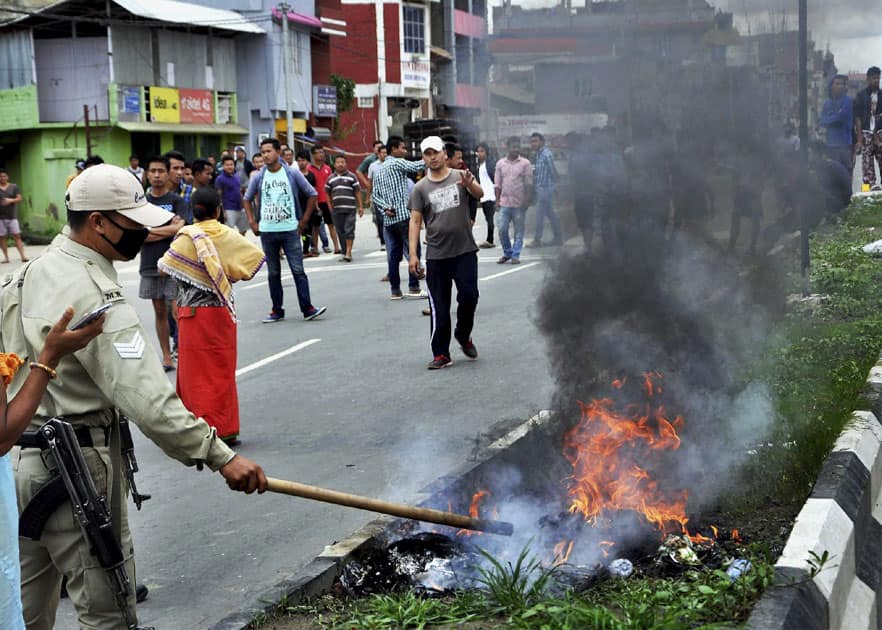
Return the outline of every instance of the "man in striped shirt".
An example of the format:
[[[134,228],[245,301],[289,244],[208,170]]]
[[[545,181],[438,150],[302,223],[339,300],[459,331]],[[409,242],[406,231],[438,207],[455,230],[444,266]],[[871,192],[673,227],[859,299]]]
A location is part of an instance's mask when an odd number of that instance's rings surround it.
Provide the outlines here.
[[[334,165],[335,171],[328,180],[325,188],[328,195],[328,204],[332,214],[333,222],[344,250],[341,262],[352,262],[352,251],[355,235],[356,209],[359,217],[363,216],[363,210],[359,183],[356,177],[348,170],[346,159],[342,154],[335,157]]]
[[[425,168],[424,161],[409,161],[403,158],[407,153],[404,140],[399,136],[391,136],[387,143],[388,156],[377,171],[372,181],[371,201],[383,214],[384,229],[387,251],[388,273],[392,300],[399,300],[403,297],[400,285],[399,265],[402,259],[409,251],[408,227],[410,222],[408,175],[416,174]],[[409,273],[409,283],[408,297],[424,298],[428,295],[420,289],[419,279],[425,275],[417,264],[418,273]],[[421,247],[417,243],[417,259],[421,257]]]

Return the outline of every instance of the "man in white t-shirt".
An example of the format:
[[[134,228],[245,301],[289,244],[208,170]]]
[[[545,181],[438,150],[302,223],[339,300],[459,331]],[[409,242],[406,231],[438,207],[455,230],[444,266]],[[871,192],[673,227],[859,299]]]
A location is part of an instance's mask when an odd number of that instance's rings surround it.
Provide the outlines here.
[[[143,186],[145,182],[144,176],[145,174],[144,168],[140,166],[139,156],[133,154],[130,156],[129,161],[130,163],[126,170],[134,176]]]
[[[480,202],[487,224],[487,239],[478,246],[481,248],[494,248],[494,216],[496,209],[496,203],[494,177],[495,173],[495,161],[490,158],[490,148],[486,142],[480,142],[475,149],[478,162],[477,180],[484,192]]]

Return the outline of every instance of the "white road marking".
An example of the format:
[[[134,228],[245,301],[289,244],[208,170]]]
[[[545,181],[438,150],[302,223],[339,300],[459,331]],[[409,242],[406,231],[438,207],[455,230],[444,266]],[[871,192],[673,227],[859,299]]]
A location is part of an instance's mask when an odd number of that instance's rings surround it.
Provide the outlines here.
[[[308,275],[320,273],[333,272],[363,269],[386,269],[388,264],[384,263],[355,263],[327,265],[305,269]],[[539,262],[531,262],[512,269],[479,279],[482,280],[489,280],[516,272],[535,266]],[[243,287],[236,287],[236,292],[253,290],[267,286],[268,281],[257,281],[251,280]],[[481,257],[478,263],[496,263],[497,258]],[[285,275],[287,267],[283,267],[283,275]],[[547,257],[536,257],[542,261]],[[263,277],[262,273],[257,277]],[[403,271],[403,276],[407,273]]]
[[[277,353],[238,369],[235,374],[238,377],[298,351],[304,349],[322,340],[317,338],[302,342],[283,351]]]
[[[479,281],[486,281],[494,279],[518,272],[530,268],[539,264],[538,262],[535,262],[527,264],[523,264],[512,269],[488,276],[479,279]]]

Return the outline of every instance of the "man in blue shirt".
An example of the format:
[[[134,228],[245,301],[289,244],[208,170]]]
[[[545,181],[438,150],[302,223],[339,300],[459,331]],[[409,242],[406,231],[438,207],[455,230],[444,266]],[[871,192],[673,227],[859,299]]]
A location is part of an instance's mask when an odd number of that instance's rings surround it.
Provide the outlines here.
[[[544,228],[544,223],[547,216],[553,232],[552,246],[559,246],[563,244],[560,219],[553,207],[554,186],[558,176],[551,151],[545,145],[544,136],[538,132],[533,132],[530,139],[531,146],[536,155],[534,165],[534,180],[536,207],[537,212],[534,239],[527,247],[540,247]]]
[[[842,164],[849,173],[853,170],[854,165],[853,158],[854,136],[853,132],[854,124],[854,108],[852,99],[847,95],[847,77],[843,75],[835,75],[831,81],[829,89],[829,97],[823,106],[818,125],[826,129],[826,153],[829,158]]]
[[[308,229],[310,217],[315,207],[317,192],[306,180],[299,170],[290,167],[280,159],[280,144],[277,139],[269,138],[261,143],[260,148],[265,164],[257,176],[251,179],[244,197],[245,212],[254,234],[260,236],[263,249],[267,259],[268,279],[272,310],[262,323],[275,323],[284,319],[280,248],[283,251],[294,279],[299,305],[304,318],[308,321],[315,319],[326,311],[326,307],[316,308],[311,302],[308,280],[303,266],[302,249],[299,232]],[[297,199],[301,191],[309,198],[305,213],[300,209]],[[259,195],[260,216],[259,223],[255,218],[251,202]]]
[[[221,199],[224,211],[226,224],[238,230],[240,234],[244,235],[249,227],[249,223],[242,209],[241,180],[236,171],[235,159],[231,156],[225,156],[222,161],[222,171],[215,180],[215,186]]]

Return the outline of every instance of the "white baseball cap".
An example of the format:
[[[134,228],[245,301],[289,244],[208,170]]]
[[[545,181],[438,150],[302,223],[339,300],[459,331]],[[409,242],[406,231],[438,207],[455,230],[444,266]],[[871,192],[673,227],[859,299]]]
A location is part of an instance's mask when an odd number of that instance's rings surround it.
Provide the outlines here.
[[[444,151],[445,147],[444,141],[438,136],[429,136],[422,140],[420,147],[421,154],[430,148],[438,152]]]
[[[66,193],[65,200],[66,207],[69,212],[105,212],[114,211],[146,227],[156,227],[169,222],[171,216],[167,210],[147,202],[146,195],[139,181],[127,170],[111,164],[100,164],[87,168],[72,181]]]

